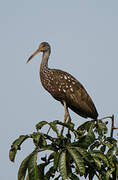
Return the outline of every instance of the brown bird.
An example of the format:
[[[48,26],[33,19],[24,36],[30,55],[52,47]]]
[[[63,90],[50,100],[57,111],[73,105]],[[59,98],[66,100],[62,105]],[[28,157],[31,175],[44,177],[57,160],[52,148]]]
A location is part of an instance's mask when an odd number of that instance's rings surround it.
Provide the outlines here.
[[[48,60],[51,52],[51,48],[50,45],[46,42],[42,42],[37,50],[31,55],[27,61],[28,62],[37,54],[40,52],[44,53],[43,54],[42,61],[40,67],[40,76],[41,82],[43,86],[55,99],[59,101],[64,105],[65,113],[64,117],[64,121],[65,123],[68,117],[68,121],[72,120],[71,119],[69,114],[68,109],[69,108],[76,113],[81,116],[85,118],[88,118],[97,119],[98,115],[96,108],[92,100],[83,86],[83,85],[70,74],[61,70],[56,69],[52,69],[48,68]]]

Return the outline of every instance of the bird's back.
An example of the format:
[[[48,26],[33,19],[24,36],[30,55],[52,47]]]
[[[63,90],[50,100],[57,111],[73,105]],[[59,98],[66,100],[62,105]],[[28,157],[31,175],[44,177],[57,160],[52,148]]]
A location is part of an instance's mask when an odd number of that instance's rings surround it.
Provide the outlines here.
[[[71,109],[76,113],[81,116],[85,118],[89,117],[93,119],[97,119],[98,115],[97,111],[94,104],[92,100],[85,89],[80,82],[76,80],[73,76],[66,72],[60,70],[54,69],[48,69],[48,73],[46,73],[47,78],[46,76],[44,79],[44,74],[42,79],[41,77],[41,81],[44,87],[56,100],[61,101],[62,104],[64,99],[64,101],[66,101],[67,106]]]

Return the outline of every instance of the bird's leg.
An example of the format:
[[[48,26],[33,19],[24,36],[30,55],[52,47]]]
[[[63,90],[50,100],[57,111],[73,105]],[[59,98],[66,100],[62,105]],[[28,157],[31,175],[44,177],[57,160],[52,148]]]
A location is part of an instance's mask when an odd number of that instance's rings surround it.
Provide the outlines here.
[[[71,122],[71,118],[69,112],[68,113],[68,122]]]
[[[68,113],[68,123],[71,123],[71,118],[69,112]],[[70,134],[70,130],[68,128],[68,134]],[[68,109],[67,110],[68,112]]]
[[[64,108],[65,112],[64,119],[64,123],[66,123],[67,117],[69,122],[71,121],[71,120],[68,110],[68,108],[65,101],[63,101]],[[63,126],[61,130],[61,136],[63,134],[64,126]]]

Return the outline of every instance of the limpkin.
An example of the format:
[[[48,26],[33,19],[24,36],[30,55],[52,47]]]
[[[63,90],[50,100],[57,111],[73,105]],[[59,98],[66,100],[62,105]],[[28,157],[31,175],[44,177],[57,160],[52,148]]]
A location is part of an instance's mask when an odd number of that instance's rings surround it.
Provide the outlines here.
[[[69,122],[71,119],[69,114],[68,109],[69,108],[76,113],[81,116],[85,118],[91,118],[96,120],[98,116],[98,114],[95,106],[92,100],[85,89],[82,84],[78,81],[70,74],[61,70],[56,69],[52,69],[48,68],[48,60],[51,52],[51,48],[49,44],[46,42],[42,42],[39,46],[39,48],[31,55],[27,61],[28,62],[37,54],[40,52],[42,52],[43,53],[42,60],[40,67],[40,76],[41,82],[43,86],[55,99],[59,101],[64,105],[65,112],[64,119],[64,123],[68,119]]]

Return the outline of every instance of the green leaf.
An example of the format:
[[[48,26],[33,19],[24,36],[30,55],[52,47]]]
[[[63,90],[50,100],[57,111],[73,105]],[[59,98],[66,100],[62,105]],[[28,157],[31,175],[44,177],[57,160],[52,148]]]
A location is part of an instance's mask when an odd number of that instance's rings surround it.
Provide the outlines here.
[[[37,154],[39,153],[36,152],[34,153],[33,154],[28,161],[28,171],[29,179],[32,180],[39,180],[39,174],[37,164]]]
[[[118,156],[118,146],[116,149],[116,156]]]
[[[71,180],[80,180],[80,178],[74,174],[72,172],[69,176],[70,179],[71,177]]]
[[[48,122],[44,121],[42,121],[37,124],[36,125],[36,129],[37,131],[41,129],[44,125],[48,124]]]
[[[112,149],[109,149],[106,155],[106,156],[110,162],[111,160],[112,162],[112,158],[114,155],[114,148],[110,148]]]
[[[107,137],[106,140],[107,141],[111,143],[111,145],[112,143],[115,148],[117,145],[117,140],[111,137]]]
[[[94,158],[98,158],[99,159],[108,166],[109,166],[109,164],[108,160],[104,154],[102,153],[100,152],[102,151],[96,150],[92,151],[91,152],[91,156]],[[98,166],[99,166],[99,165],[98,164]]]
[[[81,138],[78,142],[78,146],[82,147],[83,148],[88,149],[88,148],[95,140],[95,136],[93,132],[92,132],[90,133],[89,133],[85,136]]]
[[[81,175],[85,174],[85,170],[84,161],[78,152],[76,148],[72,147],[74,148],[68,147],[68,149],[67,147],[68,151],[72,157],[76,165],[78,170],[79,170],[80,174]]]
[[[41,138],[41,133],[34,132],[31,136],[33,139],[33,143],[34,141],[35,146],[39,146],[39,145]]]
[[[49,161],[51,160],[54,159],[54,157],[56,153],[57,152],[53,152],[49,155],[48,160]]]
[[[118,161],[116,164],[116,176],[118,179]]]
[[[91,123],[87,129],[88,130],[88,134],[89,136],[93,136],[94,132],[93,134],[93,130],[95,126],[95,125],[92,121]],[[94,134],[94,136],[95,136],[95,135]]]
[[[28,167],[28,163],[31,157],[33,156],[34,152],[33,152],[23,160],[20,166],[18,173],[18,180],[24,180],[25,179],[26,171]]]
[[[91,151],[92,150],[99,147],[101,144],[99,141],[94,141],[92,145],[90,147]]]
[[[10,161],[14,162],[17,150],[15,149],[13,149],[9,151],[9,157]]]
[[[106,123],[101,122],[103,121],[98,121],[98,125],[97,123],[98,127],[97,130],[99,135],[101,136],[107,133],[108,130],[106,126]]]
[[[66,151],[61,151],[59,158],[59,170],[63,180],[65,180],[69,177],[67,177],[67,173],[66,160]]]
[[[29,180],[29,175],[27,175],[26,180]]]
[[[78,133],[74,130],[73,126],[74,128],[74,124],[72,123],[64,123],[60,121],[56,121],[58,120],[54,121],[55,123],[63,126],[69,129],[70,130],[76,135]]]
[[[105,180],[109,180],[112,174],[112,172],[116,169],[114,168],[109,169],[111,170],[107,170],[105,178]]]
[[[44,137],[43,133],[35,132],[30,136],[33,138],[33,141],[36,147],[37,147],[37,146],[41,148],[42,146],[46,146],[47,144],[45,136]]]
[[[22,136],[18,136],[20,137],[14,141],[11,146],[11,148],[9,152],[9,159],[13,162],[14,162],[17,151],[18,150],[20,150],[20,147],[23,142],[28,138],[30,137],[27,135],[20,135]]]
[[[91,160],[91,157],[89,152],[85,151],[87,150],[79,147],[75,147],[75,148],[82,157],[84,159],[88,162],[92,161]]]
[[[44,180],[50,180],[51,176],[53,179],[55,175],[55,171],[53,167],[53,165],[46,173],[45,177],[44,175]]]
[[[104,145],[108,147],[109,149],[113,147],[113,145],[109,142],[104,142]]]
[[[95,135],[93,131],[93,130],[95,126],[94,121],[89,121],[91,122],[85,123],[79,127],[81,128],[79,129],[78,127],[78,133],[79,131],[79,130],[83,130],[84,129],[85,130],[86,129],[88,133],[86,135],[79,139],[78,143],[78,147],[79,146],[83,148],[88,149],[88,148],[95,140]],[[88,124],[88,128],[87,126]]]
[[[59,152],[55,152],[54,159],[54,169],[57,170],[59,162],[60,153]]]
[[[100,150],[103,154],[105,152],[106,148],[106,146],[104,144],[103,146],[101,146]]]
[[[52,129],[57,135],[59,138],[60,134],[59,133],[55,122],[50,122],[49,124]]]
[[[100,158],[94,157],[93,158],[94,160],[96,165],[98,168],[99,171],[101,168],[101,163],[99,159]]]
[[[86,130],[88,131],[89,130],[91,126],[95,126],[94,121],[88,121],[84,123],[76,129],[79,131],[83,130],[81,131]]]
[[[40,152],[43,151],[48,150],[53,151],[57,151],[57,149],[51,145],[48,145],[44,146],[40,148]]]
[[[110,148],[112,149],[109,149],[106,155],[107,158],[109,162],[109,166],[113,167],[114,165],[113,158],[114,160],[114,148]]]
[[[74,129],[74,123],[70,122],[67,122],[67,124],[69,128],[70,129]]]
[[[44,171],[45,167],[49,164],[45,163],[42,163],[37,166],[38,167],[39,179],[39,180],[43,180],[44,178]]]

